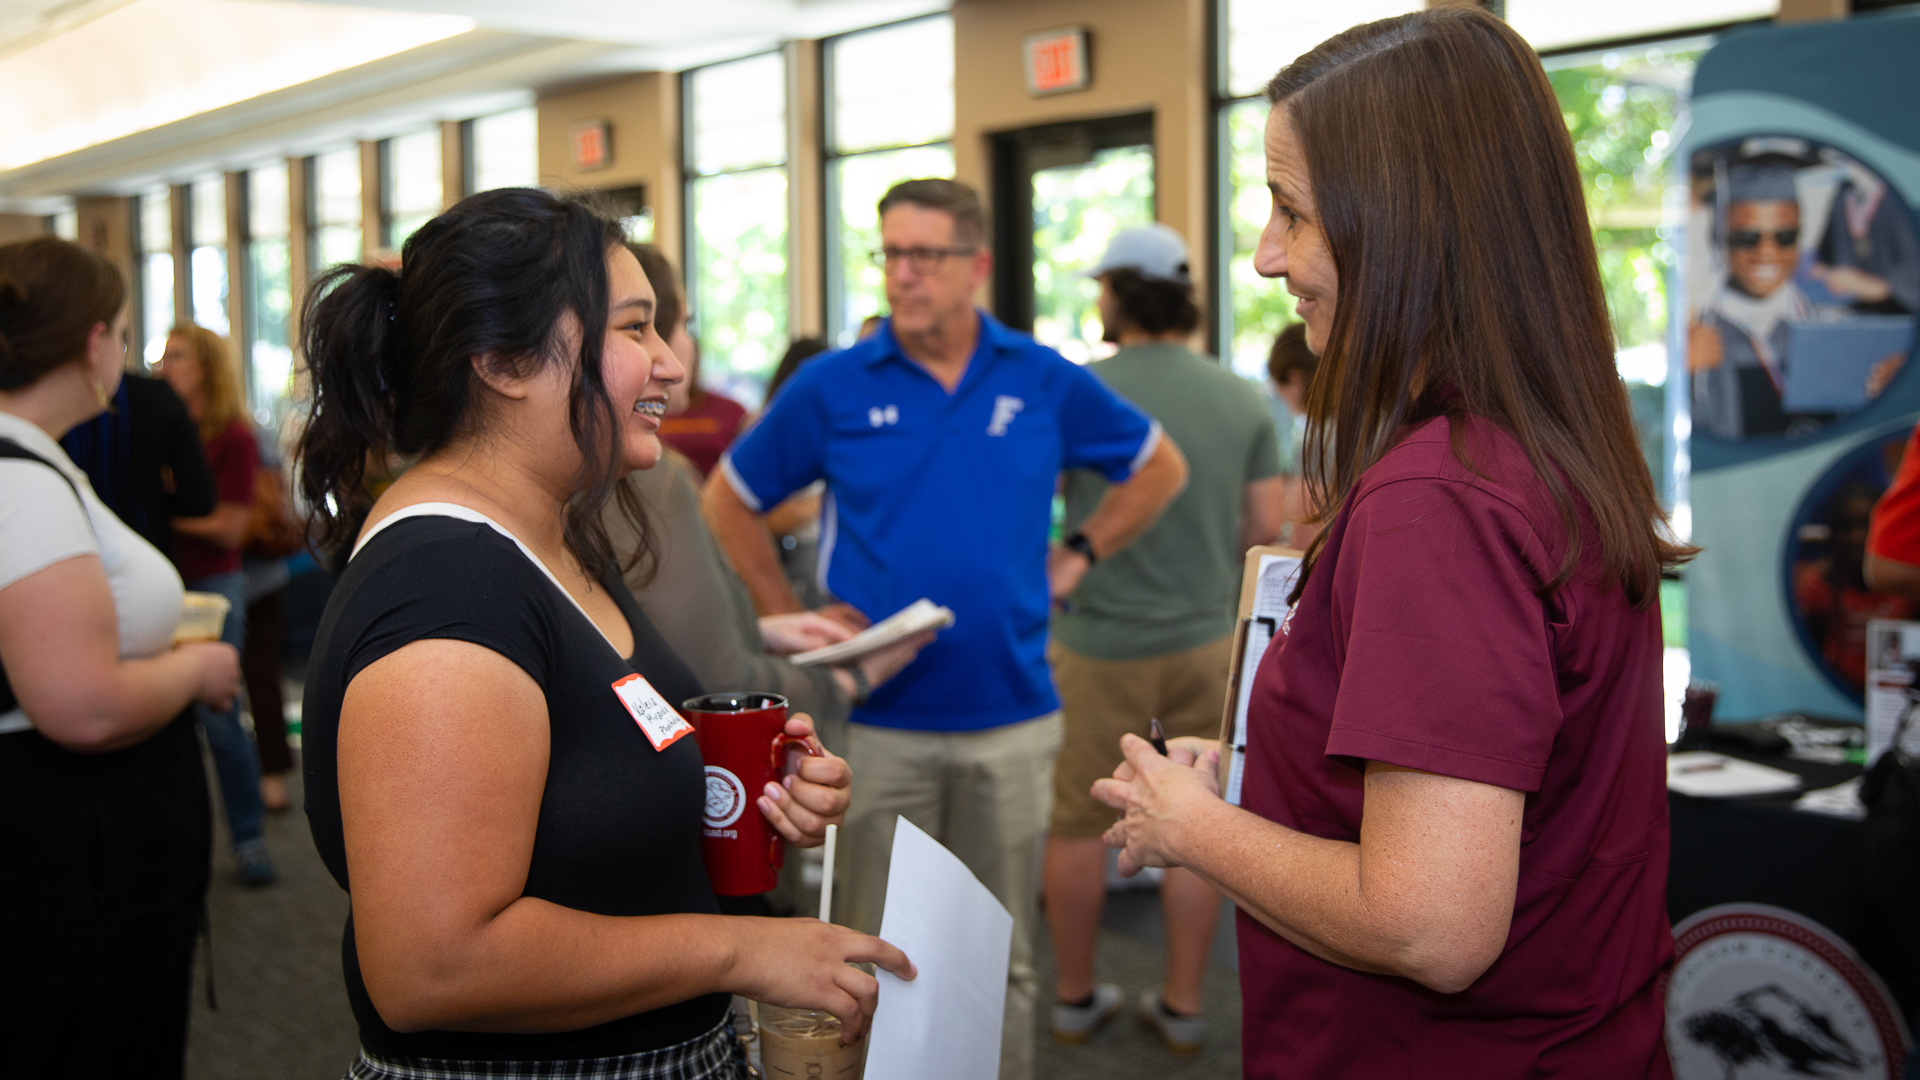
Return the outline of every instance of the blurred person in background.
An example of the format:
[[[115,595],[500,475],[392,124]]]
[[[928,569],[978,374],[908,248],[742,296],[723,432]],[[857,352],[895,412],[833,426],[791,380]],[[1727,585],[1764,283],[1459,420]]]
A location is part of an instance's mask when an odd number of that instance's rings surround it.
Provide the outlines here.
[[[1031,1074],[1038,981],[1032,961],[1039,854],[1060,738],[1059,708],[1046,662],[1047,614],[1054,599],[1070,593],[1094,561],[1125,548],[1178,492],[1187,471],[1178,450],[1153,421],[1085,370],[972,306],[993,265],[979,193],[951,179],[920,179],[891,187],[878,205],[887,298],[892,315],[873,338],[806,364],[724,458],[702,495],[707,521],[764,616],[804,610],[784,575],[762,515],[807,485],[825,480],[832,540],[822,557],[824,584],[853,622],[885,618],[923,597],[953,609],[957,620],[882,688],[860,687],[853,701],[849,761],[861,780],[838,852],[847,923],[867,931],[879,927],[896,817],[903,815],[953,852],[1014,916],[1001,1069],[1002,1080],[1025,1080]],[[1048,532],[1058,473],[1069,466],[1099,469],[1113,486],[1064,548],[1049,548]]]
[[[668,415],[660,430],[660,438],[669,447],[689,459],[699,471],[703,479],[712,471],[722,454],[732,443],[747,421],[747,408],[731,398],[701,386],[698,381],[701,362],[701,346],[689,335],[684,318],[681,327],[669,343],[686,368],[689,377],[669,389]]]
[[[410,234],[400,269],[338,266],[313,285],[300,323],[316,392],[298,454],[305,503],[315,509],[321,547],[343,566],[314,645],[303,711],[307,814],[321,859],[351,900],[341,956],[362,1047],[353,1078],[629,1076],[669,1080],[736,1080],[745,1069],[728,1010],[730,995],[835,1013],[857,1035],[873,1012],[878,982],[848,962],[871,961],[911,979],[907,958],[877,939],[811,920],[722,916],[701,858],[702,755],[670,705],[702,693],[698,680],[633,600],[603,523],[606,501],[617,498],[645,561],[654,538],[623,476],[657,464],[668,388],[686,373],[653,324],[658,301],[616,222],[580,200],[537,189],[499,188],[468,197]],[[851,775],[844,760],[824,752],[757,794],[756,808],[789,842],[814,846],[844,811]],[[366,465],[397,456],[414,464],[374,500],[361,482]],[[630,711],[614,684],[641,691],[646,711]],[[785,732],[811,739],[807,717],[792,716]]]
[[[788,698],[792,710],[811,715],[822,743],[837,754],[846,753],[848,711],[859,684],[849,667],[797,667],[782,657],[846,640],[853,632],[843,624],[810,611],[758,617],[746,589],[708,529],[699,508],[699,474],[686,459],[670,452],[656,465],[627,474],[649,511],[655,550],[652,567],[635,562],[623,576],[641,607],[688,664],[706,692],[749,691],[776,693]],[[655,320],[670,343],[683,328],[685,307],[678,279],[668,259],[653,245],[629,244],[657,297]],[[866,656],[857,665],[869,686],[880,685],[900,670],[932,636],[928,635]],[[623,555],[640,550],[640,531],[611,504],[603,516],[615,551]],[[797,370],[809,341],[824,349],[819,339],[802,339],[790,348],[767,394],[771,400],[783,376]]]
[[[1107,855],[1099,837],[1113,822],[1112,811],[1091,796],[1091,786],[1121,764],[1120,737],[1145,732],[1156,717],[1169,737],[1217,735],[1226,692],[1237,594],[1245,549],[1274,541],[1280,532],[1282,484],[1275,426],[1256,389],[1217,362],[1185,346],[1201,321],[1182,237],[1163,224],[1116,233],[1095,269],[1105,340],[1119,345],[1119,352],[1087,369],[1158,422],[1188,462],[1187,484],[1147,530],[1125,548],[1093,564],[1053,618],[1050,657],[1065,719],[1043,869],[1044,896],[1060,973],[1051,1031],[1060,1042],[1081,1043],[1122,1008],[1120,986],[1095,983],[1095,950],[1105,896]],[[1159,884],[1167,944],[1164,981],[1140,995],[1137,1013],[1175,1053],[1198,1052],[1205,1037],[1200,995],[1220,906],[1219,893],[1190,871],[1172,869]],[[1066,530],[1079,530],[1107,492],[1106,478],[1086,469],[1065,473]]]
[[[226,708],[239,688],[239,658],[228,643],[172,644],[182,612],[182,581],[166,557],[106,507],[56,441],[109,406],[123,373],[127,325],[124,280],[111,264],[73,242],[42,238],[0,247],[0,879],[0,1056],[7,1076],[33,1080],[176,1078],[184,1074],[192,958],[209,874],[210,807],[190,704]]]
[[[295,515],[279,442],[270,430],[256,430],[256,440],[261,452],[242,555],[248,601],[243,666],[261,776],[262,803],[269,812],[280,813],[292,808],[287,776],[294,766],[285,717],[283,655],[285,644],[284,596],[292,577],[289,558],[307,550],[306,524]]]
[[[1314,511],[1303,477],[1303,443],[1306,427],[1306,395],[1319,360],[1306,344],[1305,323],[1295,322],[1282,329],[1271,347],[1267,369],[1272,393],[1285,412],[1284,418],[1276,410],[1275,419],[1279,433],[1281,472],[1284,478],[1281,513],[1285,521],[1280,541],[1303,552],[1320,532],[1320,523],[1309,521]]]
[[[785,500],[766,516],[767,527],[773,535],[788,582],[804,609],[826,608],[830,599],[818,576],[821,513],[825,482],[816,481]],[[821,338],[799,338],[788,347],[767,386],[766,401],[771,403],[780,389],[807,362],[827,350],[827,343]],[[851,620],[848,624],[858,628],[860,620]]]
[[[240,559],[254,500],[259,450],[245,407],[237,361],[227,340],[198,325],[188,324],[170,330],[158,371],[184,403],[200,431],[203,449],[215,481],[216,505],[211,515],[174,518],[174,557],[188,590],[220,594],[232,604],[222,629],[222,640],[242,650],[247,636],[247,582]],[[234,856],[241,880],[251,887],[275,882],[278,874],[265,842],[261,764],[251,736],[241,722],[239,700],[224,708],[201,707],[199,713],[215,763]]]
[[[163,379],[130,373],[124,376],[109,408],[98,417],[76,426],[61,439],[62,449],[86,472],[97,496],[135,531],[161,552],[173,551],[174,517],[201,517],[213,512],[216,504],[214,483],[201,443],[199,429],[180,398]]]

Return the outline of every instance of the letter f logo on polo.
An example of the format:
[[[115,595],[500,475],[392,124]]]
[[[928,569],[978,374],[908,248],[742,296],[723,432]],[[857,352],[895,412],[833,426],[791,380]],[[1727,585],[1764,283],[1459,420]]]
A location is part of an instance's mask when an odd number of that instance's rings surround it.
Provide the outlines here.
[[[1023,400],[1009,395],[998,395],[995,399],[993,412],[987,430],[989,436],[1004,436],[1012,420],[1024,407]]]

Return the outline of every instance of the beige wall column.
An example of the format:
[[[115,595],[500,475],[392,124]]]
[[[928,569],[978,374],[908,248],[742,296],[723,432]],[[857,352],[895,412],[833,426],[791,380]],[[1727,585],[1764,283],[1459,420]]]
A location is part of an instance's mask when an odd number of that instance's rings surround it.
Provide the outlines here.
[[[251,269],[248,256],[247,173],[242,171],[224,172],[224,205],[226,224],[226,257],[228,277],[227,309],[230,326],[230,339],[240,363],[243,390],[251,391],[250,336]]]
[[[1850,12],[1849,0],[1780,0],[1776,21],[1782,23],[1837,20],[1847,18]]]
[[[188,230],[189,208],[191,190],[189,185],[170,185],[169,192],[170,227],[173,264],[174,325],[185,325],[192,322],[191,288],[191,241]]]
[[[442,121],[440,125],[441,167],[442,193],[441,206],[444,211],[465,197],[467,180],[466,125],[459,121]]]
[[[1181,232],[1194,252],[1193,268],[1199,295],[1209,296],[1205,279],[1213,266],[1208,218],[1208,136],[1212,98],[1207,82],[1208,0],[1156,0],[1152,3],[1117,4],[1106,0],[956,0],[952,10],[955,32],[955,152],[957,176],[992,199],[989,135],[1042,124],[1151,111],[1154,117],[1156,211],[1159,220]],[[1026,90],[1022,41],[1029,33],[1076,25],[1089,29],[1091,85],[1089,89],[1034,98]],[[995,207],[995,214],[1021,210]]]
[[[78,243],[104,257],[121,271],[126,285],[129,305],[129,333],[133,342],[127,353],[127,370],[143,371],[139,270],[135,258],[133,199],[122,197],[83,196],[75,199]]]
[[[539,183],[559,189],[612,189],[643,185],[654,217],[655,243],[682,269],[685,265],[681,226],[680,81],[677,73],[663,72],[626,76],[541,96],[537,103]],[[575,122],[603,118],[610,123],[611,160],[604,168],[582,171],[574,167],[570,133]]]
[[[382,235],[382,182],[380,158],[380,142],[371,140],[363,140],[358,143],[360,154],[361,198],[361,217],[363,238],[362,261],[371,261],[384,251],[384,239]]]
[[[824,335],[825,299],[822,145],[823,100],[821,73],[821,43],[815,39],[788,43],[788,251],[789,338]]]
[[[299,316],[309,280],[309,267],[311,263],[308,178],[308,159],[299,157],[286,158],[289,212],[288,231],[290,269],[289,274],[290,292],[292,301],[289,329],[290,340],[297,357],[299,350]]]
[[[44,216],[40,215],[6,213],[0,215],[0,245],[35,238],[50,233]]]

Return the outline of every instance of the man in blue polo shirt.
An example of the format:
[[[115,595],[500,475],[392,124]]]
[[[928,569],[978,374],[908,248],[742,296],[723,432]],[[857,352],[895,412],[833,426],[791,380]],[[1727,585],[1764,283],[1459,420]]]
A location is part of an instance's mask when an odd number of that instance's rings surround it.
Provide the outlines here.
[[[1185,482],[1186,463],[1155,422],[1060,355],[974,309],[971,298],[992,272],[979,197],[952,180],[916,180],[894,186],[879,203],[889,321],[873,338],[809,363],[785,385],[761,419],[723,458],[704,492],[705,516],[765,615],[800,610],[758,516],[810,482],[826,480],[819,568],[827,591],[868,620],[885,617],[923,596],[951,608],[958,618],[911,665],[853,709],[849,755],[856,779],[841,846],[845,922],[877,932],[896,815],[904,815],[953,850],[1015,916],[1001,1077],[1012,1080],[1030,1077],[1036,984],[1031,958],[1038,854],[1060,735],[1058,705],[1045,659],[1049,605],[1072,591],[1090,565],[1143,533]],[[1063,545],[1049,552],[1047,537],[1057,476],[1068,467],[1097,470],[1112,483],[1104,500]]]

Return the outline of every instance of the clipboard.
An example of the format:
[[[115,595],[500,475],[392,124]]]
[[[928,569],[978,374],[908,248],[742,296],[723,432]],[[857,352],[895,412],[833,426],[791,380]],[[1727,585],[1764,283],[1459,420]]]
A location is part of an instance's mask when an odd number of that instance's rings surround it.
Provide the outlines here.
[[[1279,637],[1292,609],[1286,599],[1304,563],[1304,554],[1296,549],[1269,545],[1250,548],[1246,554],[1220,734],[1219,788],[1228,802],[1238,806],[1248,741],[1245,720],[1253,672],[1273,640]]]

